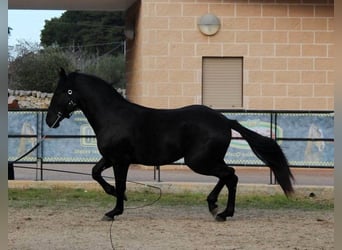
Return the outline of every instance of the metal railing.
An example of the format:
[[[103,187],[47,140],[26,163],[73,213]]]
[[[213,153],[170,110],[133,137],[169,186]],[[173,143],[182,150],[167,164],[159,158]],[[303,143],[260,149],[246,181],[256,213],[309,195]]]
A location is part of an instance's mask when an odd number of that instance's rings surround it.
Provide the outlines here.
[[[45,123],[46,110],[26,109],[8,111],[8,144],[9,148],[8,161],[11,162],[27,151],[46,134],[46,140],[33,152],[22,159],[19,163],[36,163],[40,170],[40,179],[43,181],[44,163],[65,163],[69,164],[78,163],[96,163],[101,157],[97,149],[95,135],[86,119],[81,112],[75,112],[71,118],[63,121],[58,129],[49,129]],[[288,158],[291,167],[305,167],[334,168],[334,136],[333,132],[334,116],[334,111],[323,111],[249,110],[217,110],[231,119],[236,119],[243,125],[261,134],[274,138],[280,145]],[[252,152],[238,133],[233,133],[233,137],[225,158],[227,164],[235,166],[265,166]],[[155,166],[154,178],[160,180],[160,166]],[[172,164],[183,164],[182,159]],[[275,182],[270,174],[270,183]]]

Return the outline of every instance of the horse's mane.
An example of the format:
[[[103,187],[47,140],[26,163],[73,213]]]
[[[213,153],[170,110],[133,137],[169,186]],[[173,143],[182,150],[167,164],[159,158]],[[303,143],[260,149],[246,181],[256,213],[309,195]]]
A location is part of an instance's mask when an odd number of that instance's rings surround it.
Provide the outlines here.
[[[72,72],[67,76],[67,80],[69,83],[69,81],[74,84],[87,85],[96,88],[96,91],[102,91],[108,93],[112,93],[123,99],[126,99],[119,93],[118,93],[112,85],[106,81],[94,75],[83,73],[76,72]]]

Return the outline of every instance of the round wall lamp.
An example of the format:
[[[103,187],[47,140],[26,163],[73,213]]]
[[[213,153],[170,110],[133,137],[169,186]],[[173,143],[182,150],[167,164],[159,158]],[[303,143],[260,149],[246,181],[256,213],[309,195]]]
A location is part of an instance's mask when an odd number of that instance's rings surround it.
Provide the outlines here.
[[[216,34],[220,28],[220,20],[216,15],[212,14],[206,14],[202,16],[201,16],[199,20],[198,21],[198,26],[200,31],[204,34],[210,36]]]
[[[124,28],[124,33],[125,37],[129,40],[133,40],[135,36],[134,24],[132,23],[126,23],[125,30]]]

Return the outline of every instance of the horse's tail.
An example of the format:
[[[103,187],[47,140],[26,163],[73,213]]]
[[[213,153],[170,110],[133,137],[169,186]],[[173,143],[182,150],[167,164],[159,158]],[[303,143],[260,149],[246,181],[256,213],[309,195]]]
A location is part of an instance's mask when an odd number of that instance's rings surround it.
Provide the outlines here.
[[[292,185],[291,179],[293,180],[294,178],[289,167],[287,159],[282,150],[275,140],[265,136],[263,136],[245,127],[240,124],[235,120],[229,120],[230,127],[240,133],[240,134],[248,143],[250,147],[257,157],[270,167],[274,174],[277,180],[284,192],[287,196],[294,192]]]

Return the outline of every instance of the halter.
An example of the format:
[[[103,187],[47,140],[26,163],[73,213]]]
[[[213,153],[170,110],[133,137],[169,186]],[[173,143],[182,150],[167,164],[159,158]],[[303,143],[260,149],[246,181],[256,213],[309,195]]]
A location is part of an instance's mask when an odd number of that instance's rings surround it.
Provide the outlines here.
[[[63,112],[58,112],[58,115],[62,117],[70,118],[73,112],[73,110],[74,112],[77,106],[77,103],[74,101],[72,96],[73,92],[71,89],[68,89],[67,93],[69,98],[68,104],[67,105],[67,109],[66,109],[68,113],[67,114],[61,113]],[[68,111],[71,110],[70,112]]]

